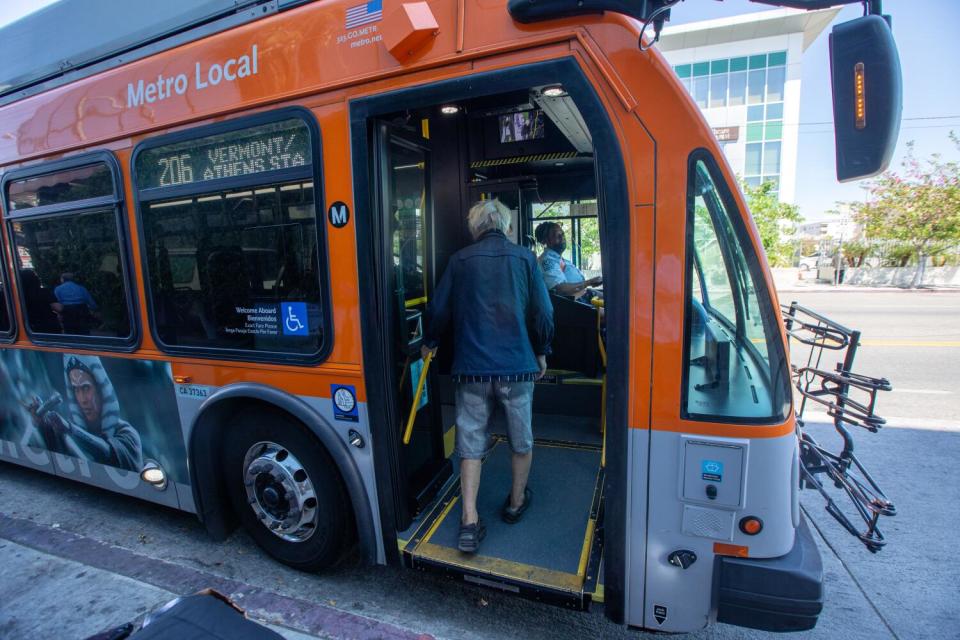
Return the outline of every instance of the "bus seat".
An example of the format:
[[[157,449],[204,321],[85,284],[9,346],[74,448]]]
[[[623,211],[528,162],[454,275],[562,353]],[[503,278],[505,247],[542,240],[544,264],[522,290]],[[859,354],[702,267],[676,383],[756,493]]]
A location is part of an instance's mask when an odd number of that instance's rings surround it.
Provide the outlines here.
[[[235,309],[237,305],[246,305],[251,303],[251,287],[242,250],[238,247],[228,247],[218,249],[210,254],[207,264],[212,317],[218,332],[235,325],[238,317]]]
[[[579,372],[587,377],[596,378],[602,371],[602,363],[597,336],[597,315],[599,311],[593,306],[562,296],[551,293],[550,297],[554,311],[555,333],[553,343],[553,353],[547,358],[548,366],[552,369],[565,369]]]

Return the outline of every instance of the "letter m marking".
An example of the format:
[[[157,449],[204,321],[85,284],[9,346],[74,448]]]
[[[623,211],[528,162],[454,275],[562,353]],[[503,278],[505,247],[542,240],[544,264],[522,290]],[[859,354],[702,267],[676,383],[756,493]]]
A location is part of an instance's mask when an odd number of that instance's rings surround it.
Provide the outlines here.
[[[330,222],[336,227],[341,227],[347,224],[348,220],[348,210],[346,204],[333,204],[330,209]]]
[[[141,105],[144,100],[144,83],[142,79],[138,81],[135,89],[133,83],[128,83],[127,92],[127,108]]]

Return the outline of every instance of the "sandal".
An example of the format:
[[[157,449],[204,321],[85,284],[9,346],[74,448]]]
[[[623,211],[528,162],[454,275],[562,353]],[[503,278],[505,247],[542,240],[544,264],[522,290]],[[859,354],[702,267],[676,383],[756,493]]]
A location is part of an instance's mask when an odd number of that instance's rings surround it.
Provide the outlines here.
[[[515,509],[511,507],[510,495],[508,495],[501,511],[502,520],[509,524],[514,524],[518,522],[522,519],[523,515],[528,508],[532,500],[532,491],[528,486],[524,490],[524,500],[521,506]]]
[[[465,553],[476,553],[482,540],[485,536],[486,528],[482,521],[478,520],[478,522],[465,525],[461,524],[458,537],[458,550]]]

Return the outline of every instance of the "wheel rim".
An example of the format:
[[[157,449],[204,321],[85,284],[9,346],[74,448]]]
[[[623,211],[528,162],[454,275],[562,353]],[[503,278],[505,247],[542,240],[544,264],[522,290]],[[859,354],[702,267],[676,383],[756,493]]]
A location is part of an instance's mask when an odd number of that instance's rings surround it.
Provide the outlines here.
[[[273,534],[284,540],[292,542],[303,542],[315,533],[318,519],[317,498],[312,481],[300,461],[286,448],[273,442],[263,441],[250,447],[245,457],[243,467],[243,481],[248,503],[263,525]]]

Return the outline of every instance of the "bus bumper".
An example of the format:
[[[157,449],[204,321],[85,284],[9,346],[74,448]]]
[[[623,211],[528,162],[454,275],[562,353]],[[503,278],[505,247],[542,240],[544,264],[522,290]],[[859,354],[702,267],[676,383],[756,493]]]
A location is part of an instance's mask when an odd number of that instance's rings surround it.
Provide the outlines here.
[[[802,517],[793,548],[784,556],[766,559],[716,557],[715,601],[717,605],[717,621],[729,624],[768,631],[785,632],[806,630],[814,627],[823,604],[823,573],[820,553],[805,521]]]

